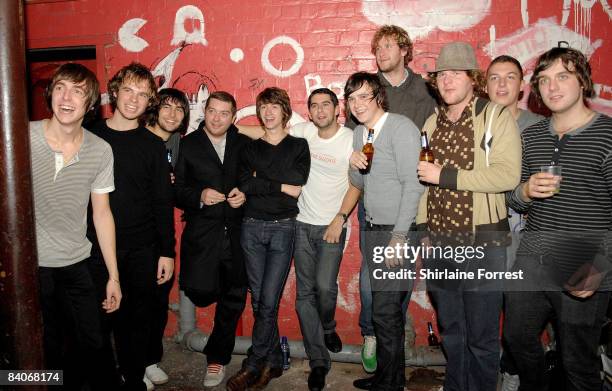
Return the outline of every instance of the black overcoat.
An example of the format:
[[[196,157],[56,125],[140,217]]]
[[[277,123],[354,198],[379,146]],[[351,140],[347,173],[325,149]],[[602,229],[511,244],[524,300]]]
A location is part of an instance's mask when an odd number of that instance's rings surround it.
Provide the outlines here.
[[[213,205],[201,205],[201,192],[208,187],[227,195],[233,188],[238,186],[238,167],[242,150],[251,140],[238,132],[235,126],[230,126],[227,133],[224,162],[220,160],[210,140],[204,130],[204,121],[198,129],[184,137],[181,141],[179,156],[175,171],[175,194],[177,207],[184,210],[185,228],[182,235],[180,250],[180,269],[179,284],[196,305],[203,306],[216,302],[222,291],[231,284],[247,284],[243,253],[240,244],[240,231],[244,208],[232,208],[226,201]],[[222,246],[226,229],[229,236],[233,259],[230,266],[221,264]]]

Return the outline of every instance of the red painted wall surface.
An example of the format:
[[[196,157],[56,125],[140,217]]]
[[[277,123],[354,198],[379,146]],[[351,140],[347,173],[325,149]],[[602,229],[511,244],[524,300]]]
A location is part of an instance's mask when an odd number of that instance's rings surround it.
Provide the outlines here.
[[[252,115],[255,96],[268,85],[288,89],[296,113],[294,122],[307,117],[305,102],[309,91],[320,86],[329,86],[340,95],[347,76],[358,70],[375,70],[375,62],[370,52],[370,40],[379,24],[394,23],[407,29],[415,43],[412,69],[423,74],[432,69],[441,46],[449,41],[464,40],[474,45],[481,66],[485,68],[492,58],[500,54],[512,54],[526,66],[528,78],[539,54],[563,41],[585,52],[590,57],[597,94],[591,105],[597,110],[612,114],[612,75],[608,70],[612,59],[611,28],[612,10],[608,2],[599,0],[453,0],[443,1],[371,0],[355,1],[275,0],[243,1],[163,0],[155,1],[81,0],[73,1],[28,4],[26,8],[28,48],[38,48],[95,45],[97,56],[97,74],[106,92],[105,84],[119,68],[132,61],[139,61],[151,67],[163,86],[172,86],[188,92],[191,104],[192,127],[202,119],[201,104],[212,90],[227,90],[237,97],[240,118]],[[340,289],[337,314],[338,330],[347,343],[360,343],[358,316],[359,311],[358,272],[360,261],[357,230],[352,229],[339,276]],[[287,282],[279,317],[281,334],[300,339],[299,326],[294,309],[295,277],[292,271]],[[422,289],[414,294],[410,309],[415,319],[419,345],[426,342],[426,322],[435,318]],[[199,323],[204,330],[210,330],[212,308],[199,311]],[[252,313],[247,309],[240,334],[249,334],[252,326]],[[167,333],[176,331],[176,318],[172,314]],[[176,302],[177,296],[174,290],[172,300]],[[352,227],[358,227],[353,216]]]

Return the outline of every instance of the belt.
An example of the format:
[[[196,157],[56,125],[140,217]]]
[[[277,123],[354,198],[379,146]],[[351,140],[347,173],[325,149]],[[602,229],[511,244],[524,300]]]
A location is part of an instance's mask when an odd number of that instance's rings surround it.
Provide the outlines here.
[[[374,224],[370,222],[366,222],[365,226],[368,228],[378,230],[385,230],[392,231],[394,227],[394,225],[388,225]]]
[[[266,220],[258,219],[250,217],[246,217],[242,220],[244,221],[257,222],[268,222],[277,223],[291,221],[295,221],[296,219],[295,217],[283,218],[284,219]]]

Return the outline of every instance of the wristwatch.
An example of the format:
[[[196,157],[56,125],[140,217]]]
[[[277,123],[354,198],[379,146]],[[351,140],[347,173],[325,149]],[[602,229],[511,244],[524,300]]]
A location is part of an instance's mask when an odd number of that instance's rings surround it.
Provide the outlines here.
[[[339,216],[343,218],[343,223],[347,223],[346,222],[348,219],[348,215],[344,213],[339,212],[338,214],[337,212],[337,216]]]

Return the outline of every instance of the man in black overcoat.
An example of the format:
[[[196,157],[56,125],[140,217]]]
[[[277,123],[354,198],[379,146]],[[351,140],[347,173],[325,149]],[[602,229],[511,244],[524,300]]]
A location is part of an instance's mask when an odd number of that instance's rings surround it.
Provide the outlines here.
[[[245,306],[247,283],[242,250],[240,244],[241,225],[245,195],[237,189],[237,168],[242,149],[251,140],[238,132],[233,123],[236,113],[236,101],[228,92],[218,91],[211,94],[205,105],[205,119],[197,130],[186,136],[181,141],[179,158],[176,167],[176,205],[184,211],[186,225],[182,235],[180,256],[181,264],[179,283],[181,288],[197,306],[206,306],[217,302],[213,329],[203,353],[207,356],[207,370],[204,386],[213,387],[221,383],[225,376],[225,367],[230,361],[235,341],[236,327]]]

